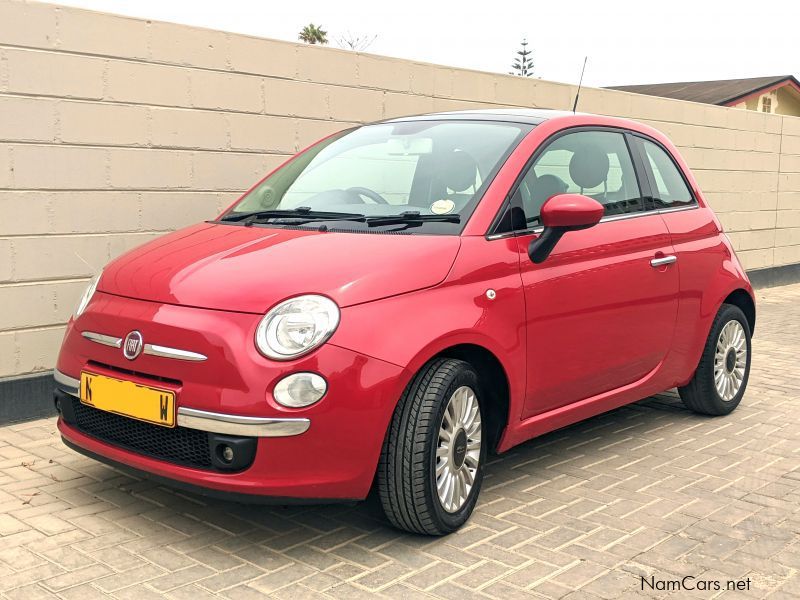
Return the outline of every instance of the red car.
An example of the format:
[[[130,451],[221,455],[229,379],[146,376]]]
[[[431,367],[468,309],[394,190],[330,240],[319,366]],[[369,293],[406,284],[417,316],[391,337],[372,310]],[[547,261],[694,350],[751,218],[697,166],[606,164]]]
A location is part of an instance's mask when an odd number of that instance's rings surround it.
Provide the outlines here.
[[[723,416],[737,407],[747,387],[755,313],[753,291],[727,237],[673,144],[655,129],[624,119],[516,109],[446,113],[397,119],[350,129],[319,141],[272,172],[217,219],[169,234],[115,259],[89,286],[67,328],[55,373],[58,426],[67,445],[89,456],[194,490],[238,501],[321,502],[362,500],[375,485],[389,520],[400,529],[434,535],[449,533],[465,523],[477,502],[487,451],[502,452],[536,436],[677,386],[685,405],[699,413]]]

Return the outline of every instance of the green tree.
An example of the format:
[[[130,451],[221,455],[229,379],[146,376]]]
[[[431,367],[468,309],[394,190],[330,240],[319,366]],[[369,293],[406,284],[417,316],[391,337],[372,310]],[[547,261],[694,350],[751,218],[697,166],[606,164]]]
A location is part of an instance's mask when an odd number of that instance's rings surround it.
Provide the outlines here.
[[[528,49],[528,43],[526,39],[523,39],[521,43],[521,48],[516,53],[517,57],[512,64],[512,74],[524,77],[531,77],[534,73],[534,67],[532,55],[533,51]]]
[[[311,23],[301,30],[298,37],[300,41],[310,44],[317,44],[324,45],[328,43],[327,32],[320,27]]]

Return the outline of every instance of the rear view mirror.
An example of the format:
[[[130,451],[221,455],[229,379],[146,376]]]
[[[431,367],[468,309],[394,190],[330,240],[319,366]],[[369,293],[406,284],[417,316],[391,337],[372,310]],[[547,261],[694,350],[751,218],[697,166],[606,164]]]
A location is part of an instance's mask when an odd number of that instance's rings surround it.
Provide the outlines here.
[[[592,198],[579,194],[558,194],[548,199],[543,205],[541,211],[541,219],[544,229],[541,235],[530,243],[528,250],[529,258],[536,264],[543,262],[550,254],[557,243],[566,232],[589,228],[597,224],[604,214],[604,206]]]
[[[404,156],[409,155],[424,155],[433,153],[433,140],[430,138],[425,138],[406,136],[400,136],[396,137],[392,137],[387,140],[387,154]]]

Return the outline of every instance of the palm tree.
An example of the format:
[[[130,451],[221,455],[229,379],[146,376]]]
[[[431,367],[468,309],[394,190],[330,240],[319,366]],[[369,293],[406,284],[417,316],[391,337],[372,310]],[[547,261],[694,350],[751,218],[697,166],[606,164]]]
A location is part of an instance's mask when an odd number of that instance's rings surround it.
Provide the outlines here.
[[[310,44],[318,44],[323,45],[328,43],[327,35],[327,31],[323,30],[321,26],[317,26],[311,23],[302,29],[298,36],[300,41]]]

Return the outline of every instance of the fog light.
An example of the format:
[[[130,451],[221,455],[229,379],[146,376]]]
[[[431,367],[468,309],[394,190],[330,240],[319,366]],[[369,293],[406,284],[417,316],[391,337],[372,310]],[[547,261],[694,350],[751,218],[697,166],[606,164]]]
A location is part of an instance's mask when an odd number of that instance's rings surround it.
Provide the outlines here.
[[[287,407],[296,408],[308,406],[320,400],[325,394],[327,390],[327,384],[323,377],[314,373],[303,372],[292,374],[280,380],[274,389],[273,396],[278,403]]]
[[[234,452],[231,447],[226,445],[227,446],[223,446],[221,454],[224,461],[229,463],[233,461],[234,456]]]

